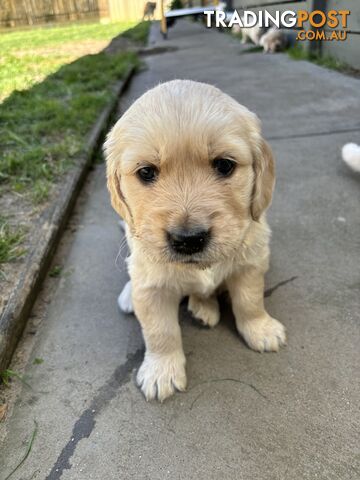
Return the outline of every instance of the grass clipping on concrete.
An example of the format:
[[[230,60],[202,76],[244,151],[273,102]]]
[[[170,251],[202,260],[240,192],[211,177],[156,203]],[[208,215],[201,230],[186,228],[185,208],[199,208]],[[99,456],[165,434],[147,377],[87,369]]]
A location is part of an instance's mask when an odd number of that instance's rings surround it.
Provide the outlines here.
[[[96,54],[86,55],[70,63],[63,65],[54,73],[48,76],[40,83],[36,83],[26,90],[12,92],[0,105],[0,205],[3,215],[0,220],[0,264],[11,261],[19,257],[23,252],[20,245],[24,237],[22,228],[16,230],[16,225],[24,223],[20,217],[21,207],[14,209],[6,206],[23,202],[38,210],[45,201],[51,198],[52,188],[72,166],[80,156],[84,155],[87,136],[100,113],[114,98],[114,86],[128,71],[130,67],[139,64],[136,53],[129,51],[101,52]],[[143,23],[121,34],[136,44],[145,43],[148,32],[148,23]],[[34,29],[34,35],[38,36],[39,32]]]

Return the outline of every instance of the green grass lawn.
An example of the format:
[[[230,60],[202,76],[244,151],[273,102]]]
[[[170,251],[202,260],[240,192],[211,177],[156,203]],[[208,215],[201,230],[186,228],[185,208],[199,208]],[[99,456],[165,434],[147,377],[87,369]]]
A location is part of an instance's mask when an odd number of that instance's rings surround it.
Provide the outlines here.
[[[320,66],[331,69],[335,70],[342,71],[346,70],[346,64],[329,55],[322,55],[319,53],[309,51],[298,44],[289,48],[287,51],[290,57],[295,60],[306,60],[315,63]]]
[[[101,47],[112,38],[134,26],[134,22],[107,24],[77,24],[68,26],[40,27],[30,30],[9,32],[0,34],[0,100],[12,93],[15,89],[19,90],[28,89],[35,83],[40,81],[50,74],[55,72],[59,67],[74,60],[85,53],[95,53],[97,46]]]
[[[131,65],[136,64],[136,55],[132,53],[121,53],[113,55],[99,53],[95,55],[87,55],[70,64],[63,66],[56,72],[28,90],[15,92],[0,105],[0,142],[2,154],[0,160],[0,185],[9,186],[20,194],[30,187],[34,201],[39,202],[47,197],[50,184],[65,171],[75,157],[81,153],[86,135],[102,109],[112,99],[114,82],[123,76]]]
[[[12,194],[39,205],[51,196],[52,187],[83,153],[87,135],[101,111],[112,100],[114,84],[121,79],[131,66],[139,64],[136,53],[123,51],[112,54],[104,53],[86,54],[87,47],[94,49],[94,42],[108,40],[121,33],[140,44],[146,41],[149,26],[148,22],[126,30],[129,24],[102,25],[98,24],[36,29],[4,34],[0,38],[1,63],[0,68],[0,92],[6,92],[6,97],[0,104],[0,211],[2,194]],[[0,224],[0,264],[18,256],[22,234],[10,227],[16,223],[13,218],[2,218]],[[99,50],[97,43],[95,49]]]
[[[119,23],[102,24],[98,23],[89,23],[80,24],[78,23],[67,25],[37,27],[30,29],[9,31],[1,34],[1,46],[4,51],[11,51],[24,48],[29,49],[68,42],[72,43],[85,40],[110,40],[121,32],[129,29],[134,26],[137,22],[123,22]]]

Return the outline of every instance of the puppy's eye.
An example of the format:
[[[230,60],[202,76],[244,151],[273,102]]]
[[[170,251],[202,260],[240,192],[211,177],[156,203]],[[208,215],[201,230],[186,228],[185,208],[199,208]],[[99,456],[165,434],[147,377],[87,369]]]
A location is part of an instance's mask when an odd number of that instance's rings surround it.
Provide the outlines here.
[[[137,171],[137,175],[140,179],[142,182],[149,183],[153,182],[157,179],[158,171],[155,167],[151,166],[145,166],[147,167],[143,167]]]
[[[229,159],[225,159],[219,158],[221,159],[215,159],[213,162],[213,167],[220,176],[225,177],[230,176],[234,170],[235,168],[235,162]]]

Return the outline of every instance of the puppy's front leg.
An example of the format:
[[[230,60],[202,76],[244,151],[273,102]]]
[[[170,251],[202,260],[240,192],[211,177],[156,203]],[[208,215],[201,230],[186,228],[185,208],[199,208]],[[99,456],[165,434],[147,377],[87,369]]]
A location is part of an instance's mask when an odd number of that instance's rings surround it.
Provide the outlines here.
[[[280,346],[284,345],[286,341],[285,328],[280,322],[270,316],[265,310],[263,297],[264,295],[264,272],[257,268],[250,266],[244,268],[238,273],[233,275],[227,282],[238,331],[242,335],[249,347],[259,352],[270,351],[278,351]]]
[[[186,389],[185,357],[182,346],[181,333],[178,318],[178,311],[180,298],[175,294],[165,289],[147,288],[138,288],[134,283],[133,302],[136,315],[141,324],[146,347],[145,357],[137,375],[137,382],[148,401],[157,397],[160,402],[172,395],[176,389],[182,391]]]

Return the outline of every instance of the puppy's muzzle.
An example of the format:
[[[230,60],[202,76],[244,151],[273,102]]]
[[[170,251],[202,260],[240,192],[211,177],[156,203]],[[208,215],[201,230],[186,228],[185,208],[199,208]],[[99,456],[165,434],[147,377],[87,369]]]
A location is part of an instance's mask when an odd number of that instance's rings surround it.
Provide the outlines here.
[[[192,255],[203,251],[206,247],[209,241],[210,237],[210,231],[202,228],[193,228],[191,229],[178,229],[167,232],[167,237],[168,243],[170,247],[175,253],[183,255]]]

